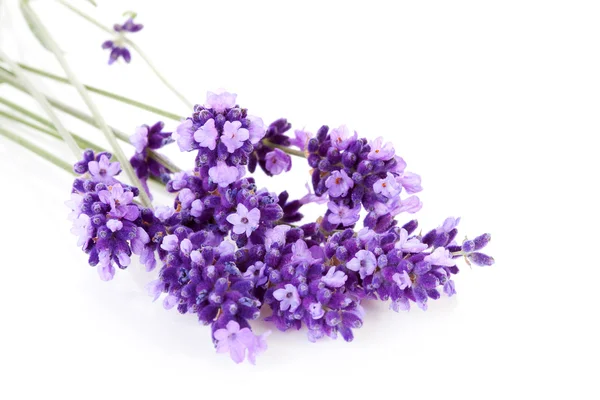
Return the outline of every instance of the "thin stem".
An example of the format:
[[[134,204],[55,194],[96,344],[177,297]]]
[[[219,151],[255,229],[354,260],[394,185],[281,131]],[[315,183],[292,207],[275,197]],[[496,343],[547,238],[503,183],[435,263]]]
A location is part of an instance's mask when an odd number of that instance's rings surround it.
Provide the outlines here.
[[[31,151],[50,162],[68,172],[74,174],[72,166],[68,163],[59,158],[53,154],[45,150],[19,135],[0,127],[0,134]]]
[[[123,41],[127,44],[141,56],[150,68],[166,87],[182,101],[188,109],[193,109],[193,104],[189,101],[167,81],[167,79],[162,75],[144,52],[132,41],[128,38],[124,36]],[[108,33],[114,34],[113,30],[105,26],[90,16],[63,0],[57,0],[58,2],[89,22]]]
[[[27,2],[22,3],[24,11],[29,15],[32,22],[38,28],[40,35],[46,43],[62,67],[67,77],[77,90],[89,109],[94,119],[110,144],[114,154],[132,183],[139,188],[143,188],[141,183],[129,161],[119,144],[113,132],[105,121],[97,107],[90,97],[89,92],[85,89],[72,70],[62,52],[35,12],[29,6]],[[151,202],[145,190],[140,190],[140,198],[143,205],[149,208],[153,208]]]
[[[108,98],[110,98],[159,115],[169,118],[176,121],[181,121],[184,117],[178,115],[158,108],[108,91],[88,85],[84,85],[85,88],[90,91]],[[65,84],[70,84],[69,80],[63,77],[33,67],[19,62],[19,65],[22,69],[33,73]]]
[[[3,59],[12,69],[15,75],[25,88],[39,104],[47,115],[49,116],[57,130],[74,155],[77,160],[81,157],[82,152],[73,138],[63,125],[46,98],[30,81],[18,65],[14,62],[0,49],[0,59]]]
[[[49,103],[54,107],[94,127],[98,127],[98,125],[92,117],[74,108],[51,97],[46,97]],[[13,109],[49,127],[53,127],[52,123],[5,99],[0,98],[0,103],[4,104]],[[149,150],[149,156],[172,172],[179,172],[182,170],[165,157],[152,150]],[[13,76],[6,74],[0,67],[0,78],[6,81],[7,83],[20,90],[25,91],[22,85],[19,84]],[[125,142],[129,143],[129,139],[127,135],[114,127],[110,127],[117,138]]]
[[[279,145],[271,142],[267,139],[263,139],[262,142],[265,146],[272,148],[276,148],[279,149],[288,154],[303,158],[306,158],[306,154],[303,151],[291,149],[285,146]]]
[[[55,130],[42,127],[24,119],[12,114],[0,110],[0,115],[6,118],[22,124],[37,130],[58,139],[62,139],[61,138],[60,134]],[[71,133],[78,145],[84,148],[89,148],[97,152],[105,151],[107,150],[85,139],[78,135]]]

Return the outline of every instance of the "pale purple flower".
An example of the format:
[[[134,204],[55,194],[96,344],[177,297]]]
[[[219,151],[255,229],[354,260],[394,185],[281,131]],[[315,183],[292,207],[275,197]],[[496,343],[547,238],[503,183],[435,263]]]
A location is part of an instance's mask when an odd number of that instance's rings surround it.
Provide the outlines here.
[[[413,194],[422,191],[421,181],[421,177],[417,174],[410,172],[406,172],[396,178],[399,184],[405,189],[408,194]]]
[[[291,260],[293,262],[304,262],[312,263],[315,259],[312,253],[305,242],[301,238],[292,245],[292,252],[293,254]]]
[[[111,219],[107,221],[106,226],[113,232],[115,232],[123,228],[123,223],[120,221],[115,219]]]
[[[376,233],[372,230],[366,227],[357,232],[357,238],[364,244],[370,241],[375,237]]]
[[[422,203],[418,197],[413,195],[403,200],[396,198],[393,200],[391,200],[388,206],[389,212],[394,216],[399,214],[403,212],[414,213],[418,212],[422,207]]]
[[[352,209],[344,205],[339,205],[336,203],[331,201],[327,203],[328,208],[332,213],[328,215],[328,221],[333,224],[337,225],[341,223],[344,226],[349,226],[355,224],[359,219],[360,205]]]
[[[379,137],[374,140],[368,143],[371,149],[367,156],[369,160],[382,160],[386,161],[394,157],[395,151],[391,143],[389,142],[383,144],[383,137]]]
[[[215,111],[220,113],[235,106],[237,94],[227,92],[223,90],[218,90],[217,93],[207,92],[207,99],[205,105]]]
[[[164,282],[160,279],[156,279],[148,283],[145,287],[149,296],[153,298],[153,302],[157,300],[160,296],[164,290],[165,286]]]
[[[325,184],[329,191],[330,196],[335,197],[341,197],[346,196],[348,190],[354,186],[354,182],[347,174],[344,170],[339,171],[333,171],[326,181]]]
[[[306,151],[308,144],[309,141],[312,137],[312,133],[302,130],[295,130],[295,138],[291,139],[290,140],[290,144],[297,147],[302,151]]]
[[[198,142],[200,147],[206,147],[211,150],[214,150],[216,147],[216,143],[219,135],[217,130],[215,126],[215,121],[211,118],[202,126],[197,130],[195,132],[193,136],[195,141]]]
[[[71,193],[70,200],[65,202],[65,206],[66,205],[73,211],[69,214],[68,219],[72,221],[78,218],[81,213],[81,206],[83,202],[83,197],[81,194],[77,193]]]
[[[305,196],[304,196],[298,201],[303,205],[311,203],[322,204],[327,202],[327,196],[324,195],[320,196],[315,195],[312,191],[310,185],[306,182],[305,186],[308,192]]]
[[[148,126],[138,126],[134,134],[130,136],[130,142],[134,147],[137,153],[142,153],[148,144]]]
[[[456,294],[455,285],[454,281],[449,279],[448,279],[444,285],[443,290],[446,295],[450,297]]]
[[[265,166],[268,172],[269,172],[273,175],[278,175],[284,171],[288,171],[291,169],[292,163],[291,157],[280,149],[275,149],[266,154],[265,159]]]
[[[134,196],[131,191],[125,191],[120,184],[114,184],[113,186],[109,186],[107,190],[103,190],[98,193],[99,198],[102,202],[111,206],[111,210],[109,214],[112,218],[119,219],[124,218],[130,221],[134,221],[139,217],[140,211],[137,205],[131,204]]]
[[[178,249],[179,241],[178,237],[176,235],[172,234],[164,237],[160,246],[163,250],[168,251],[173,251]]]
[[[410,309],[410,303],[407,297],[402,297],[394,301],[393,300],[390,304],[390,309],[394,310],[395,312],[399,312],[400,310],[405,311],[411,310]]]
[[[190,253],[193,251],[193,245],[191,241],[188,239],[186,238],[182,240],[180,244],[180,250],[182,254],[188,257],[190,257]]]
[[[187,188],[185,188],[180,191],[178,196],[179,200],[181,203],[182,208],[186,209],[190,207],[194,200],[196,200],[196,196],[194,192]]]
[[[240,363],[245,359],[246,349],[253,349],[255,346],[255,336],[249,328],[240,329],[240,326],[238,322],[232,320],[227,323],[226,328],[216,330],[213,335],[216,341],[216,349],[217,353],[225,353],[229,352],[232,359],[235,363]]]
[[[266,338],[271,334],[270,330],[259,336],[255,335],[254,338],[254,345],[248,348],[248,360],[251,364],[255,365],[256,361],[256,355],[260,354],[267,350],[267,345]]]
[[[323,317],[325,313],[325,312],[322,307],[322,304],[318,302],[314,303],[310,303],[308,310],[314,320],[319,319]]]
[[[424,262],[425,261],[433,265],[440,266],[446,266],[448,267],[456,265],[456,261],[452,259],[452,255],[451,255],[450,251],[442,247],[438,247],[440,248],[435,249],[432,253],[424,258]]]
[[[240,203],[237,207],[237,212],[229,215],[226,219],[233,225],[233,232],[236,234],[245,234],[249,237],[256,228],[258,228],[260,220],[260,211],[257,207],[249,211],[245,205]]]
[[[401,273],[397,273],[393,274],[392,278],[395,283],[397,284],[400,289],[404,290],[405,288],[412,287],[412,282],[409,275],[406,271],[402,271]]]
[[[191,207],[190,214],[195,217],[197,217],[197,218],[201,216],[204,209],[204,206],[202,200],[198,199],[197,199],[191,203]]]
[[[408,233],[403,227],[400,231],[400,237],[398,241],[395,245],[395,248],[400,250],[404,252],[413,253],[418,253],[424,250],[429,246],[419,241],[419,239],[415,238],[408,239]]]
[[[259,117],[252,116],[248,116],[250,123],[248,128],[249,134],[249,139],[252,144],[256,144],[264,137],[265,133],[265,129],[263,120]]]
[[[165,221],[175,214],[175,210],[171,207],[167,206],[159,206],[155,209],[154,214],[159,220],[164,221]]]
[[[209,169],[209,176],[212,181],[217,184],[221,187],[226,187],[230,184],[234,182],[238,179],[239,173],[238,168],[234,166],[229,166],[223,161],[217,161],[217,165]]]
[[[356,254],[354,258],[347,262],[346,267],[353,271],[358,271],[360,275],[361,279],[365,279],[367,276],[372,275],[375,270],[377,263],[376,257],[371,251],[365,250],[359,250]]]
[[[183,171],[182,172],[178,172],[174,174],[171,182],[174,190],[177,191],[183,188],[187,185],[187,181],[186,178],[188,174],[187,172]]]
[[[242,125],[240,121],[226,121],[223,127],[223,132],[221,138],[221,142],[225,144],[229,153],[233,153],[233,152],[243,146],[243,142],[249,139],[249,131],[245,128],[241,128]]]
[[[331,142],[333,146],[339,150],[346,150],[350,143],[357,140],[357,132],[352,133],[346,125],[342,125],[336,129],[333,129],[330,134],[331,138]]]
[[[220,242],[217,247],[218,252],[223,256],[229,255],[235,253],[236,249],[237,249],[235,244],[225,239],[226,240],[220,241]]]
[[[71,229],[71,233],[78,236],[77,246],[83,246],[92,237],[93,231],[93,227],[90,220],[89,216],[85,214],[80,214],[77,219],[73,220],[73,225]]]
[[[280,301],[280,309],[284,311],[289,309],[289,311],[293,313],[299,306],[301,302],[298,292],[295,286],[291,284],[287,284],[282,288],[278,289],[273,292],[273,295],[276,300]]]
[[[292,228],[288,225],[278,225],[273,228],[266,231],[265,236],[265,246],[268,251],[273,244],[277,243],[280,247],[285,245],[287,232]]]
[[[118,174],[121,170],[119,162],[115,162],[111,163],[106,155],[102,155],[98,161],[90,161],[88,164],[88,168],[93,180],[96,182],[101,182],[107,184],[111,184],[115,181],[114,176]]]
[[[179,147],[182,152],[192,150],[195,141],[194,138],[194,131],[193,120],[187,119],[178,126],[173,134],[173,138],[177,141]]]
[[[178,304],[178,298],[175,296],[170,294],[166,296],[163,301],[163,307],[168,310],[172,309],[176,305]]]
[[[460,221],[460,217],[458,218],[450,217],[445,220],[443,224],[436,229],[436,233],[440,234],[443,233],[448,233],[450,232],[457,227]]]
[[[321,281],[325,283],[328,286],[332,288],[336,288],[344,286],[345,283],[348,277],[343,271],[336,271],[336,266],[331,266],[326,275],[321,278]]]
[[[387,175],[385,179],[381,179],[374,183],[373,188],[374,192],[378,194],[382,194],[388,198],[392,198],[398,195],[401,191],[401,187],[394,176],[394,175],[387,171]]]
[[[115,272],[114,267],[111,262],[110,252],[108,250],[104,250],[99,252],[99,263],[97,269],[100,279],[104,281],[108,281],[113,279]]]
[[[252,280],[255,286],[261,286],[265,284],[268,280],[268,278],[265,274],[266,266],[263,262],[259,261],[252,265],[244,272],[243,277],[249,280]]]
[[[153,269],[154,265],[149,265],[149,260],[145,257],[147,257],[147,253],[145,253],[146,248],[145,245],[150,242],[150,238],[147,232],[141,227],[137,227],[136,234],[135,238],[131,239],[131,248],[133,253],[141,256],[144,255],[144,257],[140,257],[140,261],[148,268]]]

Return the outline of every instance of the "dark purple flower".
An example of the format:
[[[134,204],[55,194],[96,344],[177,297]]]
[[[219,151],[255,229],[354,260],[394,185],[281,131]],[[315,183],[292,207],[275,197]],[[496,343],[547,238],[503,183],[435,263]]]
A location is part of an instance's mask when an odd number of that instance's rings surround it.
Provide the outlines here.
[[[139,31],[143,28],[143,24],[136,24],[133,20],[133,18],[129,18],[124,24],[114,24],[113,28],[115,32],[115,39],[105,41],[102,45],[102,49],[110,49],[111,51],[109,58],[109,65],[113,64],[116,61],[121,57],[128,64],[131,60],[131,53],[125,46],[124,37],[125,33],[134,33]]]

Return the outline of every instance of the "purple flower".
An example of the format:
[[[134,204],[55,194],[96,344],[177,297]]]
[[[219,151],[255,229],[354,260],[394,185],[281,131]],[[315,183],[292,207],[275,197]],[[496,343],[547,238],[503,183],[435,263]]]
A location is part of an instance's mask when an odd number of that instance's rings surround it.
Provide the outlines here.
[[[300,303],[300,298],[296,287],[291,284],[286,284],[284,287],[276,290],[273,293],[274,298],[280,302],[280,309],[284,311],[289,309],[289,311],[293,313],[299,307]]]
[[[71,193],[71,200],[65,202],[65,206],[66,205],[73,211],[69,214],[68,219],[70,220],[74,220],[78,218],[81,213],[81,206],[83,202],[83,197],[81,194],[77,193]]]
[[[292,145],[298,147],[301,151],[306,151],[308,144],[309,140],[312,138],[312,134],[310,132],[302,130],[295,130],[295,138],[291,139],[290,140],[290,145]]]
[[[344,286],[345,283],[348,277],[343,271],[336,271],[336,267],[332,266],[328,271],[326,275],[321,278],[321,281],[325,283],[328,286],[332,288],[338,288]]]
[[[196,199],[196,194],[189,189],[187,188],[183,188],[179,193],[178,198],[181,203],[182,208],[185,209],[189,209],[191,205]]]
[[[322,304],[318,302],[314,303],[311,303],[308,308],[308,310],[311,315],[313,319],[317,320],[323,317],[325,313],[325,312],[322,307]]]
[[[88,240],[92,238],[93,231],[93,227],[90,220],[89,216],[85,214],[80,214],[78,218],[73,221],[73,226],[70,232],[78,237],[77,246],[82,246],[86,244]]]
[[[254,208],[249,211],[246,206],[242,204],[238,204],[237,209],[237,213],[231,214],[225,219],[233,225],[233,232],[236,234],[245,234],[249,237],[255,229],[259,226],[261,212],[258,208]]]
[[[179,245],[179,240],[177,236],[173,234],[164,237],[160,246],[163,250],[168,251],[173,251],[177,249]]]
[[[123,46],[123,35],[125,32],[134,33],[139,31],[143,28],[143,24],[136,24],[133,20],[133,18],[129,18],[124,24],[114,24],[113,28],[116,33],[114,40],[105,41],[102,45],[102,49],[112,49],[109,58],[109,65],[113,64],[119,57],[123,58],[125,62],[129,63],[131,59],[131,55],[128,49]]]
[[[221,142],[224,143],[229,153],[233,153],[242,146],[245,141],[249,139],[249,132],[246,128],[241,128],[242,124],[240,121],[226,121],[223,127],[223,132],[221,138]]]
[[[111,184],[116,181],[114,176],[119,174],[121,170],[119,162],[111,163],[106,155],[101,155],[99,161],[90,161],[88,164],[89,171],[92,177],[93,181],[107,184]]]
[[[291,260],[294,262],[304,262],[311,263],[315,260],[305,241],[299,238],[292,246],[292,251],[293,255]]]
[[[174,131],[173,138],[176,140],[179,147],[182,152],[189,151],[193,149],[193,145],[195,141],[194,136],[195,134],[192,120],[186,119],[177,127],[175,133]]]
[[[259,261],[249,267],[243,275],[244,279],[245,278],[253,281],[255,286],[261,286],[268,282],[268,278],[265,274],[266,266],[263,262]]]
[[[115,232],[121,230],[123,227],[123,223],[120,221],[115,219],[111,219],[107,221],[106,226],[113,232]]]
[[[400,273],[395,273],[392,277],[393,281],[397,284],[400,289],[405,290],[403,289],[408,288],[412,287],[412,282],[409,275],[407,271],[403,271]]]
[[[352,136],[350,129],[346,125],[342,125],[338,128],[333,130],[330,132],[332,145],[339,150],[345,150],[348,148],[349,144],[357,140],[357,135],[356,130]]]
[[[202,214],[204,209],[204,206],[202,200],[198,199],[196,199],[191,203],[191,207],[190,214],[195,217],[199,218]]]
[[[143,29],[143,24],[138,24],[134,22],[133,17],[131,17],[127,19],[125,23],[121,25],[117,24],[114,24],[113,29],[117,32],[127,32],[134,33],[139,31]]]
[[[216,346],[217,353],[224,353],[229,352],[233,361],[240,364],[245,358],[246,349],[254,349],[255,345],[255,339],[254,335],[249,328],[240,329],[240,324],[232,320],[227,323],[226,328],[216,330],[213,335],[215,340],[217,341]]]
[[[113,279],[115,272],[114,267],[111,262],[110,251],[100,251],[98,257],[99,255],[99,263],[97,268],[100,279],[104,281],[108,281]]]
[[[365,279],[367,276],[372,275],[375,270],[377,263],[376,257],[371,251],[365,250],[359,250],[356,254],[354,258],[347,262],[346,267],[353,271],[358,271],[360,275],[361,279]]]
[[[373,141],[369,143],[371,150],[368,155],[368,160],[382,160],[386,161],[394,157],[395,153],[393,146],[390,142],[383,144],[383,137],[379,137]]]
[[[400,197],[390,201],[390,202],[387,206],[387,210],[394,216],[399,214],[403,212],[414,213],[418,212],[422,207],[422,203],[418,197],[414,195],[400,201]]]
[[[211,150],[214,150],[216,147],[217,139],[219,134],[215,126],[215,121],[211,118],[202,126],[195,132],[193,136],[195,141],[198,142],[200,147],[206,147]]]
[[[460,221],[460,217],[458,218],[450,217],[445,220],[443,224],[436,229],[436,233],[440,234],[443,233],[448,233],[450,232],[457,227]]]
[[[265,235],[265,246],[268,251],[271,248],[273,244],[277,243],[281,247],[285,246],[287,232],[292,228],[288,225],[278,225],[273,228],[268,230]]]
[[[148,144],[148,126],[138,126],[134,134],[130,136],[130,142],[134,147],[137,153],[142,153]]]
[[[221,113],[228,109],[230,109],[234,107],[236,103],[237,94],[227,92],[222,90],[215,93],[211,92],[207,92],[206,106],[211,109],[218,113]]]
[[[438,247],[440,248],[435,249],[432,253],[424,258],[424,262],[425,261],[433,265],[450,267],[456,265],[456,262],[452,258],[450,251],[442,247]]]
[[[427,249],[428,245],[421,242],[419,239],[415,238],[408,239],[408,232],[404,229],[400,229],[400,237],[398,241],[395,245],[395,248],[400,250],[406,253],[418,253],[426,249]]]
[[[410,172],[406,172],[396,178],[400,185],[405,189],[408,194],[413,194],[422,191],[421,181],[421,177],[417,174]]]
[[[134,196],[133,192],[124,190],[120,184],[114,184],[113,186],[109,186],[107,190],[103,190],[98,193],[99,198],[102,202],[111,206],[111,210],[109,214],[112,217],[118,219],[124,218],[130,221],[135,221],[139,216],[140,211],[137,205],[131,204]]]
[[[154,214],[159,220],[164,221],[165,221],[174,215],[175,211],[172,207],[164,206],[159,206],[155,208]]]
[[[345,226],[350,226],[354,224],[359,220],[360,206],[356,207],[352,209],[344,205],[339,205],[334,202],[329,201],[327,204],[329,211],[331,211],[327,218],[329,222],[335,225],[342,224]]]
[[[274,150],[266,154],[265,158],[266,164],[265,166],[268,172],[269,172],[273,175],[278,175],[284,171],[288,171],[291,169],[292,161],[290,156],[279,149],[274,149]]]
[[[257,144],[265,135],[265,129],[263,120],[259,117],[251,116],[247,116],[250,121],[249,128],[248,127],[250,143]]]
[[[401,191],[401,187],[394,176],[394,175],[387,171],[387,175],[385,179],[381,179],[374,183],[373,188],[374,192],[378,194],[382,194],[388,198],[392,198],[398,195]]]
[[[348,192],[348,190],[354,186],[354,182],[347,174],[344,170],[339,171],[333,171],[331,175],[326,180],[325,184],[329,191],[330,196],[335,197],[344,197]]]
[[[217,184],[221,187],[226,187],[237,180],[239,175],[238,167],[232,166],[228,166],[224,161],[218,161],[216,166],[209,168],[209,176],[213,182]]]
[[[248,348],[248,359],[251,364],[255,365],[256,361],[256,355],[257,355],[267,350],[267,345],[266,338],[271,334],[270,330],[259,336],[254,335],[254,342],[253,346]]]

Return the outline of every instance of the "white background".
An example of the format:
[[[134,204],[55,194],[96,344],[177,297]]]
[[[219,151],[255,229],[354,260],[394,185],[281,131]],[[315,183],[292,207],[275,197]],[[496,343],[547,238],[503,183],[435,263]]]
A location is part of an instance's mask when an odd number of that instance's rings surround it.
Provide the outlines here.
[[[464,267],[456,280],[458,296],[432,301],[428,312],[393,313],[383,304],[368,304],[364,327],[356,331],[354,343],[324,339],[315,345],[306,340],[304,331],[271,334],[268,352],[259,357],[257,366],[233,364],[228,357],[213,353],[209,329],[198,325],[194,317],[163,310],[160,302],[152,303],[139,284],[149,278],[135,268],[117,272],[114,282],[101,282],[70,234],[65,205],[72,177],[0,137],[0,285],[0,398],[122,399],[269,398],[514,398],[560,396],[571,398],[598,398],[598,238],[598,149],[600,93],[600,9],[595,1],[436,1],[404,2],[106,1],[95,9],[82,0],[73,2],[106,24],[122,21],[121,12],[135,9],[146,28],[132,37],[179,89],[194,102],[203,102],[206,91],[223,87],[238,94],[239,103],[268,122],[284,115],[297,127],[315,131],[321,124],[348,124],[365,137],[385,136],[423,180],[421,227],[434,228],[448,215],[461,216],[461,236],[491,232],[494,238],[488,249],[497,261],[493,268]],[[81,80],[185,115],[189,111],[153,76],[135,53],[131,64],[105,65],[109,54],[99,48],[107,35],[53,2],[40,0],[32,3],[65,52]],[[33,39],[19,13],[16,0],[4,0],[0,15],[0,47],[16,59],[60,74],[59,64]],[[127,132],[156,121],[156,116],[95,96],[109,123]],[[259,174],[259,182],[273,190],[287,189],[295,196],[303,196],[308,167],[296,160],[293,172],[270,180]],[[84,110],[73,89],[31,76],[46,92]],[[99,132],[63,116],[66,126],[104,144]],[[1,84],[0,95],[41,112],[29,99]],[[43,139],[45,145],[72,163],[68,149],[61,143]],[[0,118],[0,125],[31,137],[38,135]],[[191,158],[170,148],[169,153],[180,165],[189,165]],[[270,327],[258,322],[254,329],[261,333]]]

